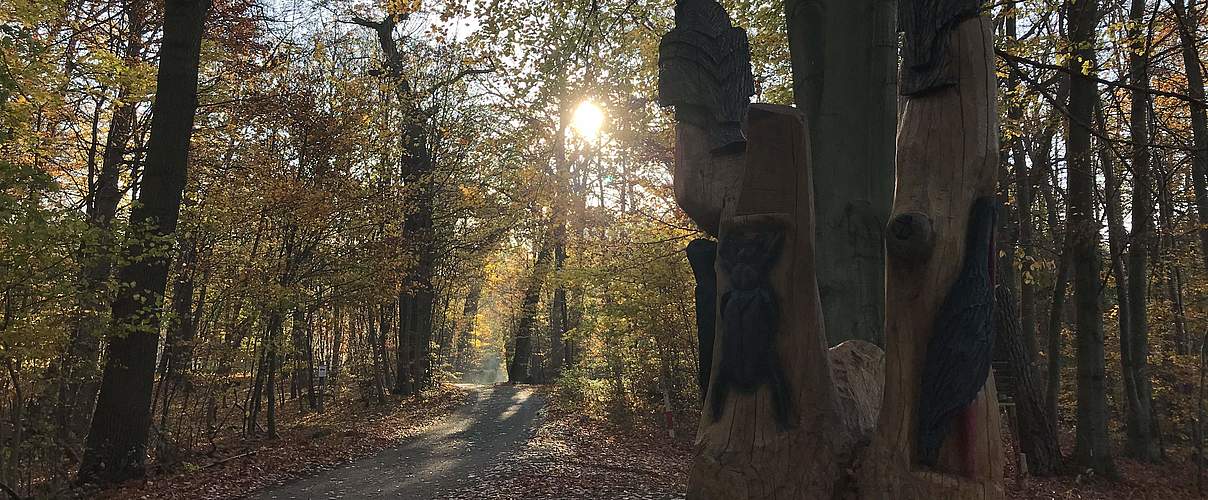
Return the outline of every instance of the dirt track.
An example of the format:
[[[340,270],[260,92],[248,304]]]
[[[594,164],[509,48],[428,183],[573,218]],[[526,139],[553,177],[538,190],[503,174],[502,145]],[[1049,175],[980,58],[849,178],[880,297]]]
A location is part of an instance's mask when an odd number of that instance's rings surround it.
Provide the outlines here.
[[[258,493],[249,498],[257,500],[288,499],[440,499],[442,494],[487,479],[480,476],[496,461],[506,458],[524,444],[540,422],[540,410],[545,403],[544,398],[530,387],[488,386],[467,386],[471,393],[472,402],[458,409],[404,444],[342,467]]]

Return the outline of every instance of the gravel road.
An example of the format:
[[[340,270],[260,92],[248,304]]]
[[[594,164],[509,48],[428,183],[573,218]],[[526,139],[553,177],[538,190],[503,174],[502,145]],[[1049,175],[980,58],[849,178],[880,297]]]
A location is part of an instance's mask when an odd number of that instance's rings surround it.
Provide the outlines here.
[[[257,493],[250,498],[257,500],[290,499],[440,499],[443,492],[452,491],[486,479],[481,477],[496,461],[504,459],[524,445],[540,422],[544,398],[530,387],[486,386],[465,386],[470,392],[471,401],[400,446],[320,474]]]

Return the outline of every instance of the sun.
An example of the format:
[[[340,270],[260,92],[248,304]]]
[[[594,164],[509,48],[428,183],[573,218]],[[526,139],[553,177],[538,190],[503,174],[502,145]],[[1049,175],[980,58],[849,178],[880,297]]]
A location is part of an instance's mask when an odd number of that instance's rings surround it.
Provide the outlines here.
[[[603,109],[588,99],[579,104],[574,112],[571,125],[577,134],[590,141],[596,140],[604,124],[605,116]]]

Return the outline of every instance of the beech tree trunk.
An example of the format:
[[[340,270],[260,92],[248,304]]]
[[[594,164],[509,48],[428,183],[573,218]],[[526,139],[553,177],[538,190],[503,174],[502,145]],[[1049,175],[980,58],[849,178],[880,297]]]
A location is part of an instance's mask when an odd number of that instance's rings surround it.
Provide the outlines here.
[[[530,382],[530,376],[531,360],[533,352],[533,338],[536,332],[536,313],[538,304],[550,263],[552,251],[552,241],[543,241],[538,251],[531,280],[527,286],[522,301],[520,315],[514,336],[512,356],[508,364],[508,381],[513,384]]]
[[[457,335],[453,367],[455,371],[464,373],[468,368],[473,336],[476,329],[479,304],[482,291],[482,283],[485,277],[473,279],[463,305],[462,318]]]
[[[988,375],[985,385],[971,407],[973,425],[966,440],[953,435],[941,449],[936,471],[915,464],[916,420],[923,361],[939,307],[956,278],[962,262],[970,210],[975,199],[993,195],[999,157],[996,83],[990,21],[982,16],[962,21],[949,33],[950,71],[955,72],[957,84],[907,98],[898,130],[897,185],[887,242],[886,291],[886,374],[884,400],[876,434],[864,456],[859,475],[860,498],[1004,498],[1003,466],[997,398],[992,375]]]
[[[1150,43],[1144,18],[1148,4],[1146,0],[1132,0],[1129,12],[1129,80],[1132,86],[1130,112],[1131,153],[1133,178],[1132,229],[1128,258],[1129,329],[1127,343],[1122,339],[1122,345],[1128,352],[1125,380],[1131,379],[1134,394],[1129,396],[1127,426],[1127,451],[1130,456],[1145,461],[1154,461],[1160,457],[1154,433],[1152,384],[1149,371],[1148,296],[1148,256],[1152,250],[1153,230],[1153,202],[1149,142],[1149,61]]]
[[[1068,5],[1069,36],[1073,52],[1068,65],[1072,75],[1068,107],[1069,115],[1067,150],[1069,158],[1068,229],[1072,254],[1076,319],[1077,369],[1077,435],[1074,457],[1077,464],[1107,477],[1115,474],[1107,431],[1108,411],[1106,400],[1104,336],[1102,323],[1099,234],[1094,208],[1095,177],[1090,138],[1094,107],[1097,100],[1097,86],[1095,81],[1082,75],[1084,66],[1089,64],[1093,76],[1096,57],[1094,49],[1095,29],[1099,19],[1098,1],[1094,0],[1071,0]]]
[[[82,247],[81,296],[77,305],[79,309],[72,325],[67,348],[58,370],[57,423],[62,440],[75,446],[87,431],[97,395],[100,346],[108,318],[105,310],[109,300],[104,284],[111,278],[116,249],[113,225],[121,198],[120,179],[128,146],[132,136],[138,102],[133,96],[129,85],[121,85],[117,96],[119,102],[110,119],[99,172],[89,187],[90,200],[87,204],[87,222],[93,239]],[[142,36],[145,30],[145,4],[141,1],[132,1],[126,5],[127,31],[123,59],[126,64],[134,65],[141,61],[143,48]]]
[[[894,136],[896,116],[897,0],[786,0],[785,5],[786,22],[792,57],[794,92],[797,108],[805,110],[811,143],[811,167],[816,185],[825,187],[814,194],[816,218],[816,270],[828,340],[831,346],[853,338],[884,345],[884,255],[882,235],[893,196]]]
[[[1208,111],[1203,103],[1205,99],[1204,76],[1197,43],[1199,20],[1200,16],[1193,0],[1186,7],[1183,0],[1174,0],[1171,2],[1179,21],[1179,33],[1189,96],[1193,102],[1189,103],[1193,138],[1192,172],[1195,201],[1200,227],[1198,231],[1204,267],[1208,270]]]
[[[146,439],[150,428],[152,389],[159,335],[160,315],[171,255],[163,247],[175,230],[186,179],[189,145],[197,102],[197,86],[202,29],[210,4],[210,0],[166,0],[165,5],[163,38],[147,158],[142,177],[138,200],[131,212],[129,233],[117,279],[123,284],[113,304],[111,335],[98,398],[78,476],[80,482],[114,482],[142,475],[146,452]]]
[[[1115,283],[1115,291],[1117,302],[1117,315],[1119,331],[1119,349],[1121,361],[1120,371],[1123,384],[1123,392],[1127,407],[1129,426],[1135,427],[1136,408],[1140,407],[1131,339],[1132,325],[1130,318],[1133,311],[1130,305],[1130,276],[1126,275],[1125,262],[1125,237],[1121,199],[1122,176],[1117,175],[1111,152],[1112,145],[1101,139],[1097,139],[1096,151],[1104,178],[1105,189],[1104,204],[1108,226],[1108,247],[1110,270]],[[1103,115],[1102,102],[1096,108],[1096,128],[1102,134],[1106,135],[1108,130]],[[1130,255],[1140,242],[1134,240],[1129,248]],[[1134,205],[1137,201],[1137,192],[1134,187]],[[1131,274],[1131,266],[1127,272]]]
[[[1040,381],[1031,368],[1032,362],[1031,354],[1023,340],[1012,298],[1008,287],[1000,285],[996,289],[995,322],[1000,345],[1005,346],[1010,369],[1015,379],[1015,401],[1017,416],[1017,438],[1020,450],[1026,458],[1029,473],[1039,476],[1055,475],[1061,470],[1062,460],[1056,423],[1047,413]]]

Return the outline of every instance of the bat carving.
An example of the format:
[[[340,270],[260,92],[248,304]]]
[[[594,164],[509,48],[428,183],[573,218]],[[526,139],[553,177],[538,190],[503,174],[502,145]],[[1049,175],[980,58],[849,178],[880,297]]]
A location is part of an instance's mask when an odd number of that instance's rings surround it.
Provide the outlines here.
[[[733,229],[721,241],[719,247],[720,268],[728,279],[729,286],[720,299],[720,317],[723,325],[720,357],[717,373],[713,375],[711,407],[713,419],[719,420],[730,390],[751,395],[764,385],[769,387],[777,423],[782,429],[790,427],[790,391],[781,364],[776,342],[780,315],[778,299],[769,280],[769,273],[778,259],[785,234],[780,228],[757,225],[748,225]]]
[[[663,106],[674,106],[677,120],[701,127],[710,132],[711,152],[717,156],[745,151],[746,139],[740,126],[749,104],[749,97],[755,93],[747,35],[743,29],[734,27],[723,7],[714,0],[678,0],[675,9],[676,26],[661,39],[659,50],[658,102]]]
[[[929,340],[922,372],[918,411],[917,448],[918,459],[923,465],[934,466],[938,458],[939,451],[955,417],[961,416],[963,457],[967,470],[972,464],[973,410],[971,406],[989,376],[995,334],[993,323],[994,300],[993,291],[995,250],[994,235],[996,209],[993,197],[981,197],[974,202],[968,227],[962,268],[937,313],[933,332]]]

